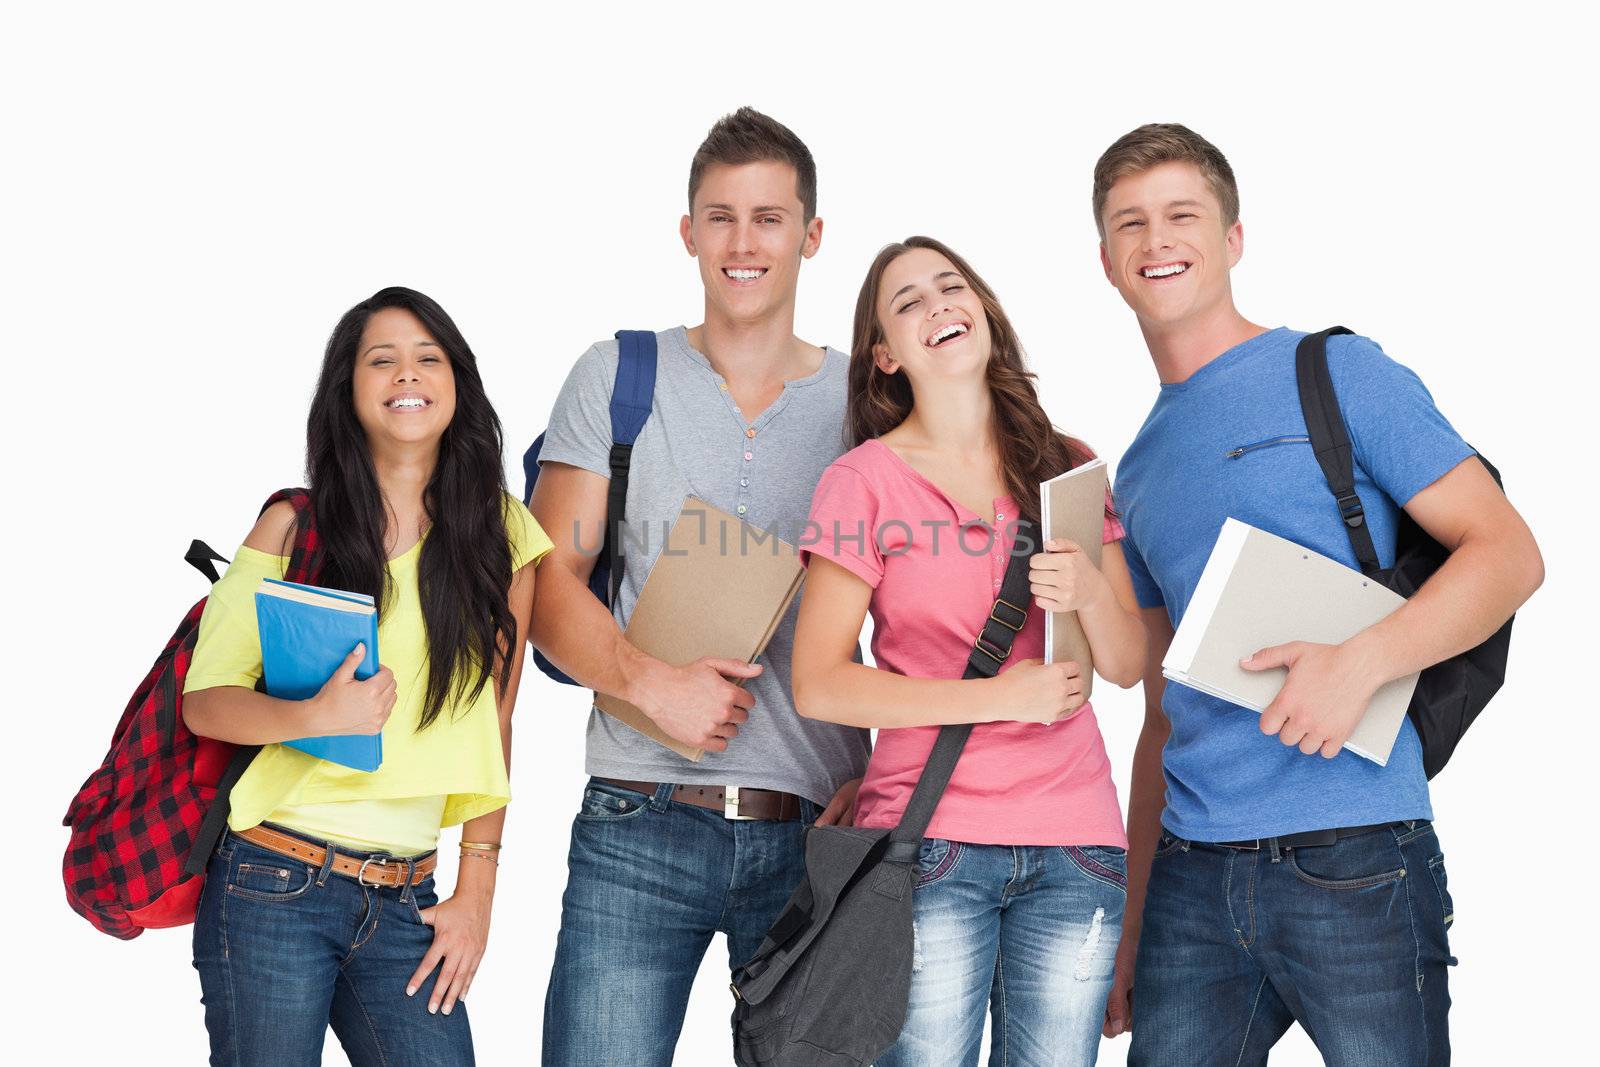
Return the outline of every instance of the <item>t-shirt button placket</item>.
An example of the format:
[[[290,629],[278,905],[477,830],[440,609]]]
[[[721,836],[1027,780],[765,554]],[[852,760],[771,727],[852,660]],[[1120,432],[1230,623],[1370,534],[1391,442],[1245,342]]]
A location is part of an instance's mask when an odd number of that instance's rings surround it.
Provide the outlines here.
[[[995,528],[991,531],[994,547],[993,564],[994,574],[993,583],[994,588],[997,594],[1003,585],[1002,578],[1005,566],[1002,539],[1000,535],[1000,524],[1004,522],[1005,517],[1003,513],[997,510],[995,516]]]
[[[747,475],[740,477],[740,497],[746,496],[749,484],[749,479]],[[747,444],[743,454],[744,463],[749,464],[753,459],[753,452]],[[744,432],[747,442],[754,439],[757,432],[754,427],[746,427]],[[736,506],[736,511],[741,517],[748,512],[748,504],[742,501]]]

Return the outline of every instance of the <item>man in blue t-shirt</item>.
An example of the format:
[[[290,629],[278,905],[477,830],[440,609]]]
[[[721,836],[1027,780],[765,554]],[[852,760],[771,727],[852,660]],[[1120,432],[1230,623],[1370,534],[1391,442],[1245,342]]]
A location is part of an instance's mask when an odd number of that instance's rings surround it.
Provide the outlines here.
[[[1117,470],[1116,499],[1127,534],[1124,550],[1151,640],[1145,724],[1136,750],[1129,807],[1129,899],[1105,1034],[1134,1029],[1129,1064],[1258,1064],[1293,1021],[1299,1021],[1329,1063],[1437,1064],[1448,1062],[1447,929],[1453,916],[1417,736],[1408,719],[1385,767],[1341,749],[1378,687],[1473,647],[1494,633],[1541,583],[1544,568],[1533,536],[1471,449],[1440,413],[1420,379],[1364,337],[1336,335],[1327,344],[1330,373],[1353,444],[1357,488],[1382,565],[1391,566],[1401,508],[1453,553],[1427,585],[1394,614],[1338,646],[1299,642],[1258,651],[1243,662],[1248,669],[1289,671],[1280,695],[1261,715],[1163,679],[1160,665],[1225,519],[1231,516],[1356,566],[1345,526],[1308,441],[1296,385],[1295,348],[1303,333],[1249,323],[1233,305],[1229,272],[1243,252],[1237,189],[1229,163],[1214,146],[1181,125],[1151,124],[1128,133],[1105,152],[1095,170],[1093,203],[1106,275],[1134,311],[1161,381],[1160,395]]]

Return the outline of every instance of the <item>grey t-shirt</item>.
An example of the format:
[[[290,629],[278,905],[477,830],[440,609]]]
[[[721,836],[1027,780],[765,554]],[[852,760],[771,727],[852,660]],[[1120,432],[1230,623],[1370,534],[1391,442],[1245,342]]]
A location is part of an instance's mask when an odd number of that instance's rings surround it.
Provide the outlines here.
[[[613,614],[624,628],[645,580],[686,497],[695,496],[793,544],[806,524],[814,489],[823,471],[844,451],[848,356],[829,348],[816,374],[787,382],[780,396],[749,425],[720,377],[679,327],[658,333],[658,364],[652,411],[632,451],[626,510],[629,535],[620,539],[626,568]],[[592,708],[587,731],[587,773],[598,776],[694,784],[723,784],[788,791],[825,804],[842,783],[863,773],[870,748],[869,731],[801,718],[794,710],[790,678],[795,622],[800,601],[798,595],[759,661],[767,669],[745,684],[756,704],[725,752],[709,752],[693,763]],[[554,405],[540,459],[569,464],[609,478],[611,435],[609,406],[619,355],[616,340],[596,343],[574,365]]]

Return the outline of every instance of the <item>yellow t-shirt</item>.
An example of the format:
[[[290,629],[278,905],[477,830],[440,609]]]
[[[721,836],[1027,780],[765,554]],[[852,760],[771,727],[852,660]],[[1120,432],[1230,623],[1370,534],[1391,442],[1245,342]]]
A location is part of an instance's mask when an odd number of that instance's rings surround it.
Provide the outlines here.
[[[383,731],[383,764],[374,772],[357,771],[279,744],[265,745],[231,792],[230,828],[240,830],[268,821],[355,849],[411,856],[434,848],[441,827],[460,823],[503,807],[510,799],[493,679],[468,706],[445,707],[431,726],[418,732],[426,684],[426,634],[418,590],[417,571],[422,542],[388,563],[393,589],[392,604],[379,616],[378,658],[395,676],[398,699]],[[242,546],[208,598],[184,692],[223,686],[254,687],[263,671],[254,595],[262,577],[282,578],[289,559]],[[507,494],[505,511],[514,571],[543,557],[553,545],[524,505]]]

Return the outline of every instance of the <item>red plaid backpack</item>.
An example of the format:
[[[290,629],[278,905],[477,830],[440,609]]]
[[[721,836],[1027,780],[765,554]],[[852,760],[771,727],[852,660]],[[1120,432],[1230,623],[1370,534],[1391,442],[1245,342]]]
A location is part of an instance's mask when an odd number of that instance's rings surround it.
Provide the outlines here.
[[[194,735],[185,727],[181,712],[183,684],[190,665],[205,599],[191,607],[125,708],[104,761],[77,792],[63,821],[73,831],[62,864],[68,903],[101,931],[128,940],[145,930],[193,922],[206,865],[229,815],[228,794],[261,746],[238,746]],[[286,579],[304,583],[314,582],[322,549],[311,520],[309,493],[303,489],[286,489],[273,494],[261,511],[284,499],[292,503],[298,519]],[[184,558],[214,582],[219,578],[211,560],[224,561],[203,543],[195,540]]]

